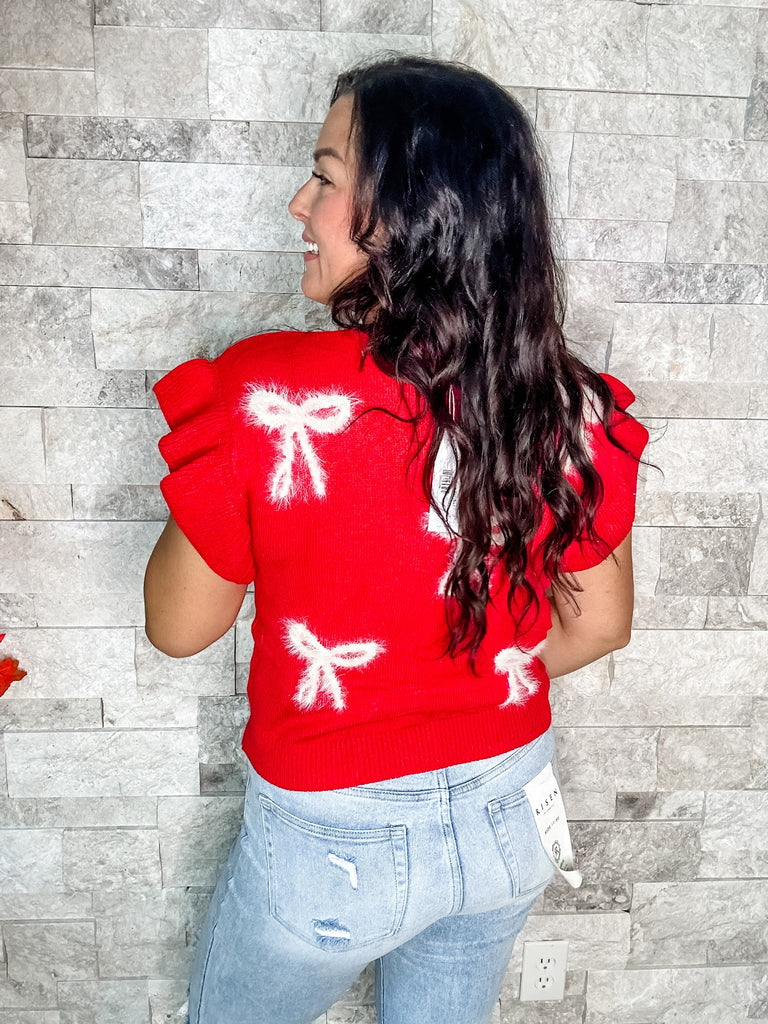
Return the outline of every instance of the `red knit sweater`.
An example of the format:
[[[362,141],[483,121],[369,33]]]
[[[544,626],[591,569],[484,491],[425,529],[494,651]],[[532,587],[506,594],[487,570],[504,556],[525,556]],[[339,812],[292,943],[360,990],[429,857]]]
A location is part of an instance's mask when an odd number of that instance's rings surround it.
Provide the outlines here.
[[[507,594],[498,571],[484,639],[473,676],[464,657],[444,657],[447,634],[442,585],[453,555],[450,540],[429,527],[429,505],[421,484],[426,448],[414,459],[413,428],[381,410],[406,413],[398,384],[361,355],[367,338],[357,331],[278,332],[242,340],[211,362],[199,358],[178,366],[154,388],[171,431],[159,444],[170,470],[161,490],[178,525],[215,573],[240,584],[254,580],[256,613],[248,690],[251,714],[243,739],[244,750],[257,771],[273,784],[292,789],[314,790],[344,787],[493,756],[531,741],[549,727],[548,676],[535,651],[551,625],[544,578],[534,582],[541,601],[537,618],[527,615],[525,631],[518,626],[519,604],[507,611]],[[576,543],[566,554],[565,567],[575,571],[595,565],[628,534],[633,520],[637,463],[606,440],[601,425],[586,426],[605,492],[596,525],[608,548]],[[648,435],[635,421],[617,412],[614,425],[617,436],[634,455],[640,455]],[[607,379],[622,409],[635,397],[618,381]]]

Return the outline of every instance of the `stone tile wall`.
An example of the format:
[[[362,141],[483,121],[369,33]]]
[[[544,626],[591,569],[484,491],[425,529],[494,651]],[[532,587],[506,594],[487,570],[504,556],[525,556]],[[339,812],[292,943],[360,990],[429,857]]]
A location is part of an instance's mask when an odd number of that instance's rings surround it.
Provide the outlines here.
[[[635,530],[638,597],[634,639],[628,648],[554,685],[554,707],[575,847],[586,876],[582,890],[552,885],[526,927],[527,938],[568,938],[570,971],[564,1002],[531,1006],[517,1002],[520,947],[512,962],[495,1021],[606,1024],[727,1024],[768,1019],[768,539],[762,503],[768,491],[768,10],[767,0],[471,0],[198,0],[27,0],[0,5],[0,630],[29,673],[0,703],[0,1024],[156,1024],[178,1020],[190,955],[217,869],[236,828],[243,787],[238,738],[244,720],[249,616],[210,650],[179,664],[153,651],[142,633],[141,577],[164,514],[156,440],[164,429],[149,388],[166,369],[191,356],[215,354],[237,337],[276,326],[321,327],[326,314],[298,294],[299,235],[285,201],[303,177],[334,72],[378,50],[402,50],[467,60],[511,88],[534,117],[553,168],[553,198],[570,280],[569,332],[592,361],[629,382],[654,436],[649,456],[664,472],[645,472]],[[365,974],[326,1021],[372,1021],[370,978]]]

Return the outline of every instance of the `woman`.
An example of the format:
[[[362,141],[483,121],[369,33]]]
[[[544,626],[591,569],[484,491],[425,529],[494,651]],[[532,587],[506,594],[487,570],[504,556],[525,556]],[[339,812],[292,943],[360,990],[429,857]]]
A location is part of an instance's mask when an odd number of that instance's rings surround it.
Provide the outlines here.
[[[301,289],[329,306],[341,331],[272,333],[240,341],[214,361],[194,360],[175,369],[155,389],[172,431],[160,443],[171,472],[162,485],[172,515],[151,557],[146,578],[147,633],[156,647],[178,658],[198,652],[230,629],[252,579],[257,610],[249,688],[251,715],[242,743],[250,764],[243,827],[218,885],[198,948],[188,1004],[192,1024],[310,1023],[340,996],[366,964],[375,959],[379,1024],[488,1021],[517,934],[554,870],[536,827],[530,784],[553,785],[548,682],[628,643],[632,609],[631,526],[638,459],[648,435],[624,410],[634,397],[618,382],[597,375],[566,350],[541,168],[532,131],[520,106],[493,82],[467,68],[416,58],[395,58],[340,76],[318,141],[314,171],[289,205],[307,246]]]

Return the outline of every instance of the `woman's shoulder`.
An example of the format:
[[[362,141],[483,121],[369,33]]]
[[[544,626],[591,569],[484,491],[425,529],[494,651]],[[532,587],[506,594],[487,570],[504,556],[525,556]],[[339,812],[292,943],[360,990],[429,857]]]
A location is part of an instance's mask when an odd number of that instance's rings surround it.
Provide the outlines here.
[[[331,330],[315,331],[281,330],[252,335],[235,342],[223,351],[215,360],[219,373],[246,377],[265,372],[284,370],[302,370],[309,375],[316,364],[325,362],[336,354],[341,355],[354,348],[359,353],[363,336],[355,330]]]

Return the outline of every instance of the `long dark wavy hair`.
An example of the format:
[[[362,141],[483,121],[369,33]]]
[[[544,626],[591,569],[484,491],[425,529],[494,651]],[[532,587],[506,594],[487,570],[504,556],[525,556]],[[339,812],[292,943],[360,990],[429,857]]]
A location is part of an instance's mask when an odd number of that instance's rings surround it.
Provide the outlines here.
[[[368,352],[383,371],[413,385],[421,399],[416,418],[430,414],[435,424],[423,475],[427,495],[440,440],[447,434],[457,457],[457,548],[445,590],[451,655],[467,650],[473,663],[485,633],[490,573],[498,562],[510,576],[509,600],[522,587],[529,608],[538,600],[530,578],[530,549],[547,505],[554,521],[539,553],[544,576],[570,595],[579,587],[560,567],[564,549],[585,531],[596,543],[595,515],[603,489],[587,448],[583,426],[593,403],[606,429],[615,403],[606,382],[566,348],[563,331],[564,286],[553,249],[546,197],[548,179],[533,129],[522,107],[496,83],[466,66],[400,55],[340,74],[331,99],[352,94],[352,141],[356,164],[350,236],[370,258],[365,271],[338,288],[330,300],[333,319],[341,327],[357,327],[369,334]],[[583,484],[580,494],[567,477],[567,466],[575,468]],[[459,414],[450,411],[458,393]]]

